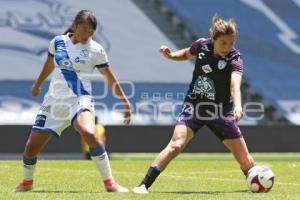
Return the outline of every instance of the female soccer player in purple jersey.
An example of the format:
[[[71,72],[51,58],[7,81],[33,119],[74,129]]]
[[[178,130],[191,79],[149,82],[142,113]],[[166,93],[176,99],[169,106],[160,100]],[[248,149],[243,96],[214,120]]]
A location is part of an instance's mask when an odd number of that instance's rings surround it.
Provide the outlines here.
[[[111,192],[128,192],[128,189],[119,185],[113,178],[107,153],[103,144],[99,142],[95,134],[94,109],[93,98],[91,94],[91,76],[95,68],[107,78],[108,85],[112,86],[113,91],[120,99],[124,103],[125,109],[124,115],[125,119],[125,124],[129,124],[131,113],[130,104],[121,87],[117,79],[109,66],[107,56],[102,46],[93,40],[92,38],[97,26],[97,19],[92,11],[82,10],[77,14],[72,25],[68,30],[66,34],[57,36],[50,42],[49,49],[49,55],[39,76],[32,88],[32,95],[35,96],[39,95],[41,86],[44,81],[51,73],[53,74],[47,94],[45,95],[43,103],[37,116],[35,123],[32,127],[31,133],[27,141],[23,157],[23,181],[15,187],[15,192],[22,192],[31,190],[33,186],[33,177],[37,160],[37,155],[48,142],[53,135],[59,137],[64,129],[71,125],[75,128],[90,147],[90,153],[91,157],[102,177],[106,191]]]
[[[211,37],[207,39],[201,38],[194,42],[187,48],[172,52],[167,46],[161,46],[160,51],[167,59],[178,61],[187,60],[196,57],[195,67],[192,79],[174,130],[173,135],[169,143],[158,155],[152,163],[145,177],[139,185],[132,190],[136,193],[148,193],[148,189],[152,184],[160,173],[166,168],[170,161],[178,155],[185,147],[193,137],[198,130],[205,125],[209,127],[214,133],[233,154],[245,175],[253,165],[253,160],[249,153],[245,142],[237,123],[243,116],[240,87],[242,78],[243,68],[243,63],[239,51],[233,47],[237,36],[237,26],[233,20],[224,20],[215,15],[212,20],[212,26],[210,30]]]

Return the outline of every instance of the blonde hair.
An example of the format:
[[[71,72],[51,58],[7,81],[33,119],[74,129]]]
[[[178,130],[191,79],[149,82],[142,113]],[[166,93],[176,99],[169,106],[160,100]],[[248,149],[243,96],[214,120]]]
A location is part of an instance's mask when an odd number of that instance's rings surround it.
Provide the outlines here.
[[[212,27],[209,29],[211,36],[212,39],[215,40],[221,36],[227,35],[231,35],[235,37],[237,36],[238,30],[237,30],[238,28],[236,22],[232,18],[228,20],[225,20],[221,18],[216,14],[215,14],[212,19]]]

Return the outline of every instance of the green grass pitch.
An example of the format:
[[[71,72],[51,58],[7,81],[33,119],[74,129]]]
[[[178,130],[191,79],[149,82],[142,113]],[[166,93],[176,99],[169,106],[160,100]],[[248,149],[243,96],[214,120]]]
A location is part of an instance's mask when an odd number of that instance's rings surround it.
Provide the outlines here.
[[[160,176],[151,188],[150,193],[145,195],[130,193],[124,194],[108,193],[104,191],[101,179],[95,166],[91,161],[63,160],[52,161],[46,160],[39,160],[36,169],[34,190],[26,193],[13,193],[12,190],[16,184],[20,181],[22,173],[22,164],[21,160],[13,161],[0,160],[0,199],[6,200],[11,199],[26,199],[30,200],[39,199],[45,200],[64,199],[84,199],[89,200],[93,199],[126,200],[134,199],[151,200],[163,200],[167,199],[176,200],[210,199],[217,200],[251,200],[300,200],[300,154],[273,154],[252,154],[258,164],[266,164],[272,169],[275,174],[275,183],[273,188],[270,193],[257,194],[249,192],[246,187],[245,179],[233,157],[229,154],[183,154],[176,158]],[[131,189],[139,183],[144,176],[155,154],[112,154],[111,166],[115,177],[117,181]]]

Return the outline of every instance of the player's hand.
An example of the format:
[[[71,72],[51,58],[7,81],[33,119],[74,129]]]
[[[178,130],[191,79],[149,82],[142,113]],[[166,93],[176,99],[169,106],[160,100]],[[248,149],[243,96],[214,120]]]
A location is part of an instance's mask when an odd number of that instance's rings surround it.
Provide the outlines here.
[[[32,96],[38,96],[39,95],[41,90],[40,87],[35,84],[33,84],[32,89]]]
[[[163,45],[160,47],[160,51],[163,55],[165,57],[169,59],[172,57],[171,52],[171,51],[167,46]]]
[[[242,107],[235,107],[233,111],[234,113],[234,117],[237,122],[241,120],[244,114],[242,110]]]
[[[131,109],[129,103],[125,105],[124,118],[124,123],[125,125],[129,125],[131,120]]]

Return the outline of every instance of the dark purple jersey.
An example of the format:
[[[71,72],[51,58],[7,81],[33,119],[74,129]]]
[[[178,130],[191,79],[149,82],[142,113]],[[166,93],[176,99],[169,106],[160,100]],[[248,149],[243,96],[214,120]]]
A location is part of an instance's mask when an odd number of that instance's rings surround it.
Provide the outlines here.
[[[190,49],[190,53],[196,57],[195,68],[194,67],[193,77],[191,82],[189,88],[185,101],[193,103],[196,103],[200,101],[205,101],[228,104],[231,103],[230,85],[231,77],[232,72],[243,73],[243,62],[239,51],[233,48],[228,55],[223,58],[219,56],[214,55],[213,50],[213,44],[211,39],[201,38],[191,44]]]

